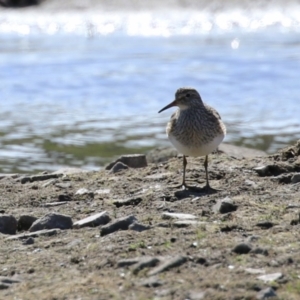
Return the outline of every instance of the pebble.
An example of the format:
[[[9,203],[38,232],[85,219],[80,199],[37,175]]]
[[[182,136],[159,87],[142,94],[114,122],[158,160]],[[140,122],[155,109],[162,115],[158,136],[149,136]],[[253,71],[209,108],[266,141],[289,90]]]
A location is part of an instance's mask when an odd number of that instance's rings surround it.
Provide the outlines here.
[[[12,240],[25,239],[30,237],[47,236],[51,236],[59,233],[60,231],[60,229],[52,229],[48,230],[42,230],[28,233],[16,235],[6,238],[6,240]]]
[[[136,258],[124,259],[118,261],[117,266],[117,267],[122,268],[120,267],[125,267],[133,265],[139,262],[142,259],[139,257]]]
[[[134,198],[132,198],[121,200],[117,200],[113,201],[113,204],[118,208],[122,206],[134,205],[135,206],[139,204],[142,200],[142,198],[138,197]]]
[[[182,256],[175,256],[175,257],[168,259],[163,262],[148,273],[149,276],[157,275],[158,274],[166,271],[172,268],[181,266],[183,264],[187,261],[187,258]]]
[[[241,243],[237,245],[232,249],[232,252],[239,254],[248,254],[252,249],[252,248],[249,244],[245,243]]]
[[[36,220],[29,229],[30,232],[38,231],[44,229],[52,229],[56,228],[64,230],[65,229],[71,229],[73,225],[73,223],[71,217],[66,215],[54,213],[50,213]]]
[[[129,225],[128,229],[131,230],[139,232],[141,232],[151,229],[151,226],[144,225],[136,222],[132,223],[134,224]]]
[[[275,281],[281,278],[283,275],[283,274],[279,272],[277,273],[268,274],[262,275],[257,277],[258,279],[263,281],[266,282],[270,282]]]
[[[190,219],[195,219],[198,217],[196,216],[191,214],[177,213],[172,213],[166,212],[162,214],[162,218],[165,219],[181,219],[185,220]]]
[[[191,291],[191,293],[190,291],[187,299],[192,300],[200,300],[205,299],[205,295],[206,295],[205,291]]]
[[[109,173],[112,173],[110,174],[115,173],[120,172],[120,171],[128,169],[129,167],[125,164],[121,162],[118,162],[114,164],[112,168],[111,168]]]
[[[258,223],[255,225],[263,229],[268,229],[274,226],[274,223],[270,221],[263,221]]]
[[[24,240],[22,244],[25,245],[30,245],[34,244],[34,238],[33,237],[29,237],[25,240]]]
[[[94,195],[95,194],[91,191],[85,188],[80,188],[80,189],[76,191],[75,195],[88,195],[86,194],[90,195]]]
[[[15,234],[17,230],[17,221],[15,217],[11,215],[1,215],[0,218],[0,232],[4,234]]]
[[[73,185],[69,182],[63,182],[61,183],[56,183],[55,186],[56,187],[63,189],[66,189],[71,187]]]
[[[256,254],[260,254],[263,255],[268,256],[269,254],[267,249],[263,249],[263,248],[258,247],[254,249],[252,249],[250,253]]]
[[[131,168],[142,168],[147,166],[147,162],[146,157],[144,154],[132,154],[128,155],[124,155],[120,157],[115,161],[109,164],[104,168],[107,170],[111,170],[116,163],[120,162]]]
[[[138,283],[139,286],[150,287],[158,287],[162,285],[163,285],[163,281],[162,281],[156,277],[152,277],[148,278],[139,282]]]
[[[68,203],[67,201],[63,201],[61,202],[55,202],[45,203],[44,206],[47,207],[52,207],[64,205]]]
[[[265,270],[263,269],[247,268],[244,270],[248,273],[253,274],[264,274],[265,272]]]
[[[10,287],[11,287],[12,284],[19,283],[21,282],[21,280],[16,278],[11,278],[4,276],[0,276],[0,290],[6,289]]]
[[[216,204],[212,207],[212,209],[215,213],[219,213],[223,214],[231,212],[236,211],[238,206],[234,204],[232,200],[230,198],[226,197],[226,198],[218,200]]]
[[[135,222],[137,221],[136,217],[132,215],[126,217],[120,218],[114,221],[113,223],[102,226],[100,230],[100,235],[103,236],[114,232],[120,230],[128,230],[129,226]]]
[[[21,183],[24,184],[28,183],[29,182],[42,181],[51,179],[55,178],[54,179],[61,177],[62,177],[62,174],[45,174],[41,175],[25,176],[24,176],[20,178]]]
[[[271,174],[269,170],[269,166],[259,166],[261,167],[257,167],[253,169],[258,175],[262,177],[268,176],[272,175]]]
[[[18,226],[17,224],[18,231],[27,231],[31,226],[37,219],[36,217],[29,215],[21,215],[18,220]]]
[[[296,173],[298,174],[294,174],[291,179],[291,183],[296,183],[300,182],[300,173]]]
[[[134,266],[133,270],[132,270],[134,274],[136,274],[141,270],[145,268],[148,268],[156,266],[159,262],[160,260],[158,258],[154,257],[144,257]]]
[[[275,291],[270,287],[269,287],[267,288],[266,288],[257,293],[256,299],[260,300],[269,299],[267,298],[277,297],[277,295]]]
[[[98,213],[99,214],[92,215],[76,222],[73,224],[73,228],[80,228],[88,226],[89,227],[95,227],[100,225],[104,225],[110,222],[111,220],[111,219],[106,211],[105,211]]]

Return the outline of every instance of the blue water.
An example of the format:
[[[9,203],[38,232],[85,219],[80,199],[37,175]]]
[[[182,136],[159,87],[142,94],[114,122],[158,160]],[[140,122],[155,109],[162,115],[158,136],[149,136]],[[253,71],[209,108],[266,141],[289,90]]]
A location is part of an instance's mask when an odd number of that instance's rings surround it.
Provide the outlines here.
[[[53,170],[62,166],[71,165],[91,169],[96,169],[117,155],[113,148],[124,147],[133,152],[145,151],[150,148],[169,144],[165,135],[165,125],[173,110],[158,114],[158,110],[173,100],[176,89],[183,86],[191,86],[197,88],[204,101],[218,110],[228,127],[227,142],[262,149],[271,153],[300,138],[299,114],[300,26],[291,16],[290,26],[278,23],[253,29],[250,25],[245,28],[240,24],[223,28],[212,21],[211,27],[205,23],[183,23],[182,16],[177,20],[173,15],[169,23],[164,19],[143,23],[143,18],[132,19],[123,17],[121,26],[117,21],[98,25],[97,21],[91,29],[84,23],[72,26],[73,14],[62,23],[61,19],[42,25],[30,18],[30,14],[23,21],[15,16],[12,22],[8,13],[5,20],[0,21],[0,171],[5,172],[20,171]],[[109,154],[101,152],[101,144],[112,144]],[[89,152],[88,145],[99,145],[98,154]],[[56,147],[49,149],[45,144],[49,142]],[[83,154],[77,154],[81,148]]]

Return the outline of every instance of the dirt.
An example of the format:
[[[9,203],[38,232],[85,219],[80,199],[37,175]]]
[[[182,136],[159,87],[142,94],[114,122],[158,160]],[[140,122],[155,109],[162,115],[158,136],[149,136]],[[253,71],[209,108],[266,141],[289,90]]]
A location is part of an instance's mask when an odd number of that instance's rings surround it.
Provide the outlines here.
[[[42,181],[43,175],[33,182],[22,179],[21,175],[5,176],[0,180],[1,214],[11,215],[18,219],[22,214],[39,218],[51,212],[70,216],[74,222],[105,210],[113,222],[120,217],[134,216],[140,224],[145,225],[145,230],[141,232],[129,229],[101,235],[101,226],[64,230],[58,230],[54,235],[33,237],[27,244],[25,239],[7,239],[15,235],[1,234],[0,299],[258,299],[266,288],[270,288],[275,297],[267,299],[300,299],[300,248],[299,231],[300,185],[297,178],[300,162],[300,143],[271,156],[248,158],[239,158],[223,154],[214,154],[209,156],[209,175],[211,187],[216,190],[208,192],[200,188],[206,184],[202,158],[188,158],[187,177],[189,184],[198,185],[198,189],[183,190],[177,187],[182,178],[182,158],[178,157],[137,169],[130,168],[114,174],[106,170],[66,175]],[[221,213],[218,207],[220,200],[231,203],[233,210]],[[190,219],[174,219],[165,213],[191,214]],[[82,194],[75,194],[82,187],[88,190]],[[24,234],[29,232],[22,229],[15,234]],[[63,205],[52,206],[48,204],[59,202]],[[273,279],[261,276],[275,274]],[[8,284],[4,283],[6,278],[12,281]]]

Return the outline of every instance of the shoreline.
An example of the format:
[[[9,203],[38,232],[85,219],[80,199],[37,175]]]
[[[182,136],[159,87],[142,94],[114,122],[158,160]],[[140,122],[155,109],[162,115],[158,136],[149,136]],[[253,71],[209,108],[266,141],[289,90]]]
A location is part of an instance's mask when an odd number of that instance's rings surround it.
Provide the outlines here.
[[[197,185],[198,190],[182,190],[176,186],[181,181],[182,159],[178,156],[162,162],[145,164],[144,155],[127,157],[127,166],[119,161],[119,169],[104,170],[89,172],[61,172],[19,177],[15,178],[7,176],[0,179],[1,203],[0,225],[2,249],[0,257],[2,264],[0,275],[1,285],[0,298],[45,299],[153,299],[186,299],[264,299],[268,293],[282,299],[295,300],[299,297],[299,280],[297,276],[300,253],[298,245],[300,197],[300,141],[294,145],[269,156],[255,156],[244,158],[224,153],[211,154],[209,160],[209,174],[211,185],[217,191],[208,194],[200,188],[206,183],[202,159],[188,158],[187,179],[191,184]]]

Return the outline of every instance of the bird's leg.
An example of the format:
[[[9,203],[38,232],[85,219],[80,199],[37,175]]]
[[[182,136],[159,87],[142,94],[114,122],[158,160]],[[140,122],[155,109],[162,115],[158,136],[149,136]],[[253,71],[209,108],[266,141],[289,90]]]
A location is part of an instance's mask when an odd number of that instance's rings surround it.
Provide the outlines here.
[[[186,170],[187,162],[185,155],[183,155],[183,174],[182,187],[186,188],[185,178],[185,174]]]
[[[205,158],[204,162],[204,166],[206,174],[206,184],[204,188],[207,190],[210,190],[211,188],[209,184],[208,171],[208,155],[206,155]]]

